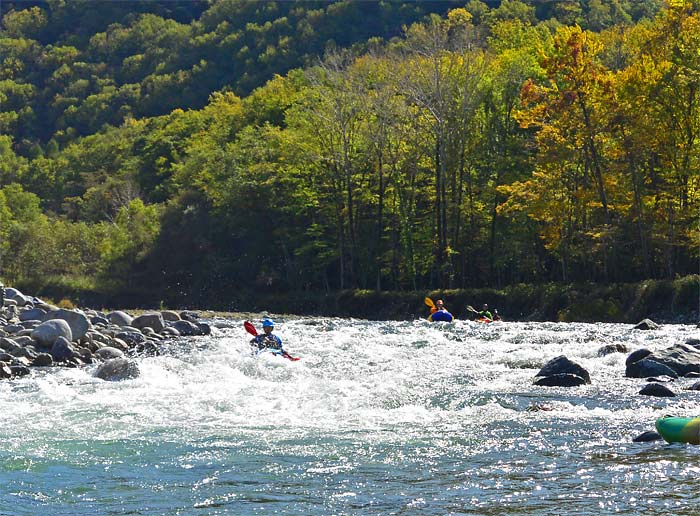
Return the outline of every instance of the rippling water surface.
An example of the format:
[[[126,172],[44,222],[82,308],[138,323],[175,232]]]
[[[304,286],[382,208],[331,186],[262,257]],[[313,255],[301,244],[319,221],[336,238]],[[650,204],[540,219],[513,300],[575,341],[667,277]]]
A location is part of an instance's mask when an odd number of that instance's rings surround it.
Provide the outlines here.
[[[681,380],[670,386],[680,395],[669,400],[638,395],[644,380],[624,378],[626,353],[597,357],[598,348],[613,343],[656,350],[698,335],[696,327],[669,324],[653,332],[634,331],[630,325],[542,323],[474,323],[380,322],[346,319],[278,318],[277,332],[300,361],[292,362],[273,356],[251,357],[241,320],[215,319],[213,335],[170,344],[162,356],[138,359],[142,375],[138,379],[111,383],[92,378],[92,368],[34,371],[30,377],[0,383],[0,514],[9,514],[475,514],[697,514],[700,506],[700,447],[630,442],[633,437],[654,427],[654,420],[663,414],[700,415],[700,392],[682,390],[694,380]],[[590,371],[593,385],[565,389],[532,386],[532,378],[547,360],[564,354]]]

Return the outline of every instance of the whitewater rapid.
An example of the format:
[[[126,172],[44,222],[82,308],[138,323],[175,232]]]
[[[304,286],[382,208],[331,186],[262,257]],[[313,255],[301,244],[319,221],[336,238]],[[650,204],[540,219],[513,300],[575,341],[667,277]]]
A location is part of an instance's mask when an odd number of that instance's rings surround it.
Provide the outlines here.
[[[139,358],[140,378],[109,383],[92,377],[94,367],[35,369],[29,377],[0,383],[0,443],[0,510],[1,514],[138,512],[150,514],[439,514],[460,513],[487,514],[559,514],[615,512],[687,513],[697,502],[697,448],[659,443],[632,443],[632,437],[653,428],[654,420],[664,414],[699,415],[698,394],[681,388],[691,380],[676,381],[677,398],[663,399],[639,396],[644,380],[624,378],[626,352],[598,357],[598,349],[608,344],[623,344],[631,351],[644,347],[654,351],[699,335],[694,326],[664,325],[660,330],[643,331],[619,324],[426,322],[422,320],[397,322],[276,316],[276,330],[289,352],[302,358],[296,363],[272,355],[252,356],[241,318],[212,319],[213,334],[168,343],[159,356]],[[562,354],[590,371],[592,384],[569,389],[532,386],[532,379],[545,362]],[[556,512],[562,502],[567,504],[567,512]]]

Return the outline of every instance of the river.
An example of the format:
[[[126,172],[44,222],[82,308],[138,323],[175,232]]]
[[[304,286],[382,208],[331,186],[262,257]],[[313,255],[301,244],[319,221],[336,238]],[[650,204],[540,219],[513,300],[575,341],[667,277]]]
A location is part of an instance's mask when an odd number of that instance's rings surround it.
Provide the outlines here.
[[[92,377],[95,368],[33,370],[31,376],[0,383],[0,514],[292,514],[307,515],[422,514],[535,515],[568,514],[696,514],[700,505],[700,447],[631,442],[636,435],[654,428],[655,419],[665,414],[698,415],[699,392],[682,390],[696,380],[680,380],[669,386],[680,395],[674,399],[639,396],[645,380],[624,378],[626,354],[596,355],[605,344],[622,343],[632,350],[642,347],[658,350],[700,333],[694,326],[666,325],[655,331],[633,330],[631,325],[556,323],[428,323],[424,321],[389,322],[278,317],[276,331],[292,354],[302,356],[298,363],[272,356],[251,357],[241,319],[212,319],[213,335],[167,344],[160,356],[139,358],[140,378],[110,383]],[[563,354],[589,370],[593,384],[575,388],[533,387],[532,378],[547,360]]]

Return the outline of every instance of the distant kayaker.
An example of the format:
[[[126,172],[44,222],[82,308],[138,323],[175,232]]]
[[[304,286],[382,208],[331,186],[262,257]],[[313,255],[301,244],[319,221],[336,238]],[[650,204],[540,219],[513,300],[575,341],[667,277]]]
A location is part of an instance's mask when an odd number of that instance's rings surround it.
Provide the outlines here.
[[[491,320],[493,320],[493,316],[491,312],[489,311],[488,306],[486,303],[482,305],[482,310],[476,314],[480,318],[485,318]]]
[[[438,299],[435,304],[436,305],[430,309],[431,313],[434,313],[440,310],[446,310],[445,306],[444,305],[443,300],[439,299]]]
[[[452,322],[453,318],[452,314],[446,309],[442,300],[437,300],[434,306],[430,309],[431,314],[428,318],[429,321],[435,321]]]
[[[272,333],[274,326],[274,321],[268,318],[262,320],[262,325],[264,333],[256,336],[250,341],[250,344],[256,346],[260,350],[268,348],[282,350],[282,342],[280,338]]]

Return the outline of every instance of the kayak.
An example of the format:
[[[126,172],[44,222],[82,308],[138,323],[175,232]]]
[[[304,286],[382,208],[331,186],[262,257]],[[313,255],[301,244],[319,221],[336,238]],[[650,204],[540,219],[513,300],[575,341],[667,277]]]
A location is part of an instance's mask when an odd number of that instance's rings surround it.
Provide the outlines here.
[[[477,319],[476,318],[476,322],[483,323],[490,323],[494,321],[486,317],[481,317]]]
[[[297,357],[294,357],[285,351],[277,349],[271,348],[263,348],[258,350],[255,354],[255,356],[259,356],[262,354],[269,354],[285,358],[291,361],[297,361],[301,358]]]
[[[446,310],[438,310],[430,315],[427,320],[435,322],[437,321],[448,322],[452,322],[453,318],[452,314]]]
[[[692,417],[694,418],[665,416],[656,420],[655,426],[658,432],[667,442],[671,443],[676,442],[694,444],[696,445],[700,444],[700,417]]]

